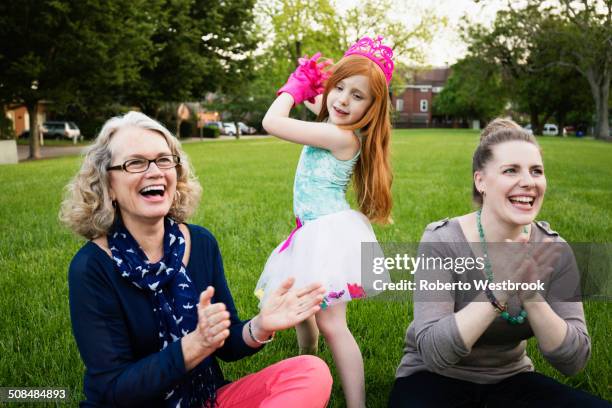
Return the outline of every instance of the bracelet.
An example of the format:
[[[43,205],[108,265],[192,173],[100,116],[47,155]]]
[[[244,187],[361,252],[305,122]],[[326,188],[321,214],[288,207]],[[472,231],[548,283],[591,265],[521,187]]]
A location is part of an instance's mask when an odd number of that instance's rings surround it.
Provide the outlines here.
[[[259,344],[266,344],[271,342],[274,338],[274,333],[267,339],[262,341],[262,340],[257,339],[253,333],[252,327],[252,323],[253,319],[250,319],[248,323],[248,332],[251,339],[255,342]]]
[[[485,293],[488,299],[498,313],[502,313],[506,311],[506,305],[502,305],[497,299],[491,290],[487,287],[485,290]]]

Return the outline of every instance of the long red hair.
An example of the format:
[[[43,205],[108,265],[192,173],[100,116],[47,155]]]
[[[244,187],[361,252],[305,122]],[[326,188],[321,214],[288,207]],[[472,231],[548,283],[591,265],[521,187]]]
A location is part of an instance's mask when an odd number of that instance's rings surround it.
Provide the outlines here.
[[[391,134],[390,105],[386,80],[382,70],[372,61],[366,57],[358,55],[351,55],[341,59],[334,67],[332,76],[326,82],[321,108],[317,120],[324,121],[330,116],[327,107],[327,95],[342,79],[356,75],[366,76],[369,80],[370,91],[374,99],[372,103],[362,118],[354,124],[342,127],[353,131],[359,129],[362,136],[362,142],[361,153],[354,170],[353,179],[354,186],[360,211],[364,214],[373,222],[382,224],[391,223],[392,197],[391,193],[392,175],[389,160],[389,146]]]

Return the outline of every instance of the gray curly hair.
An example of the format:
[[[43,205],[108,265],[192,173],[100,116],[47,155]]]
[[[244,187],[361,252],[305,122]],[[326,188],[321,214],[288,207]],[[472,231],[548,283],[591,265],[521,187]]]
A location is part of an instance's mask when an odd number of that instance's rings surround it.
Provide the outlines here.
[[[161,124],[143,113],[132,111],[124,115],[109,119],[102,128],[94,143],[88,150],[78,173],[65,188],[65,196],[61,206],[59,217],[61,222],[76,233],[88,239],[94,239],[107,234],[114,222],[116,215],[109,192],[109,179],[107,168],[111,164],[112,154],[110,147],[111,138],[118,130],[128,127],[136,127],[157,132],[164,137],[172,153],[180,157],[181,165],[176,167],[177,173],[177,195],[167,215],[179,222],[185,222],[195,211],[199,203],[202,189],[178,140]]]

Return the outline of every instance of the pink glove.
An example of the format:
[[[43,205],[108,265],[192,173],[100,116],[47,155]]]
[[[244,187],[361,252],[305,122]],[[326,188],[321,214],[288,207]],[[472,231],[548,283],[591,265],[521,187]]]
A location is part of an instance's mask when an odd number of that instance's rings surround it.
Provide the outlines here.
[[[322,54],[320,52],[315,54],[309,59],[307,55],[298,60],[299,64],[295,71],[289,77],[285,85],[278,90],[277,96],[284,92],[288,93],[293,96],[294,102],[294,107],[300,104],[307,99],[310,103],[314,103],[315,97],[324,92],[324,82],[332,75],[329,70],[324,71],[325,68],[334,63],[331,60],[327,59],[320,63],[316,63]]]

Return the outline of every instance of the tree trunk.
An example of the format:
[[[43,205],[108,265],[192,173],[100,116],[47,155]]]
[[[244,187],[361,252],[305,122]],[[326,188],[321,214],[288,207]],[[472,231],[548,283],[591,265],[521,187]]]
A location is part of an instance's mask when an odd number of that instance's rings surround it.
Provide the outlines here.
[[[609,116],[608,110],[609,106],[608,104],[609,92],[609,82],[605,85],[606,86],[602,85],[599,90],[600,95],[596,107],[596,115],[595,138],[600,139],[610,139]]]
[[[40,136],[38,118],[38,108],[39,104],[38,101],[33,101],[35,102],[26,103],[26,108],[28,112],[29,118],[30,127],[29,154],[29,159],[41,159],[40,144]]]
[[[595,74],[591,68],[585,73],[590,86],[595,104],[596,112],[594,137],[597,139],[609,139],[610,134],[608,110],[609,106],[608,104],[610,80],[610,74],[604,75],[598,78],[595,78]]]
[[[236,128],[236,136],[235,134],[236,140],[238,140],[240,139],[241,133],[240,126],[239,128],[238,122],[234,122],[234,124]]]
[[[565,121],[566,113],[564,112],[558,112],[556,116],[557,116],[557,123],[559,131],[559,132],[558,136],[566,136],[564,135]]]
[[[302,54],[302,52],[301,41],[296,41],[295,43],[296,57],[296,66],[297,66],[299,58],[301,58]],[[300,118],[302,121],[306,121],[308,117],[308,113],[306,109],[302,108],[300,112]]]
[[[531,108],[530,111],[530,122],[532,129],[533,134],[536,135],[541,135],[542,133],[541,125],[539,119],[539,113],[536,108]]]

